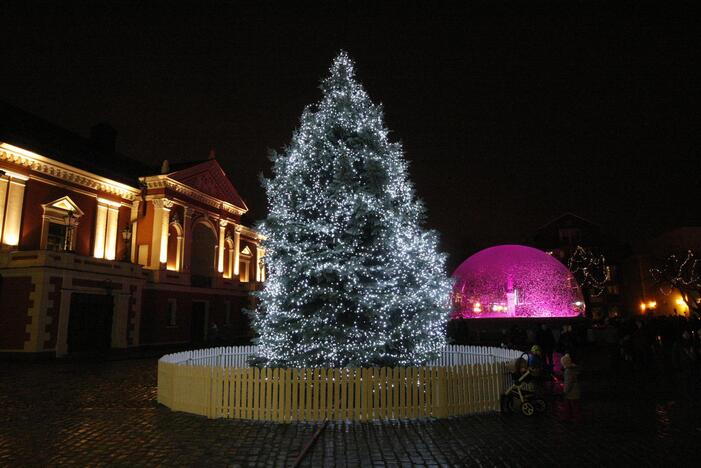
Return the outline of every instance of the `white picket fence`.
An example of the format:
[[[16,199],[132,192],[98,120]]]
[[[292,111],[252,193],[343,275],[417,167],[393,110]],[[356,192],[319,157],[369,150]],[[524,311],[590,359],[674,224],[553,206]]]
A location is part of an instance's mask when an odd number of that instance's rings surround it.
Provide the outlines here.
[[[258,353],[255,345],[204,349],[166,355],[158,362],[158,401],[171,409],[217,418],[251,419],[284,422],[296,421],[410,419],[433,417],[439,418],[499,410],[502,394],[512,381],[508,363],[522,355],[518,350],[473,346],[446,346],[435,361],[420,367],[372,368],[258,368],[248,366],[248,358]]]
[[[231,368],[244,368],[249,367],[248,362],[249,358],[257,354],[258,346],[235,346],[233,347],[219,347],[180,352],[163,356],[159,361],[167,363],[186,365]],[[516,350],[495,347],[448,345],[441,350],[439,358],[427,364],[427,367],[445,367],[480,364],[508,362],[520,357],[522,353]]]

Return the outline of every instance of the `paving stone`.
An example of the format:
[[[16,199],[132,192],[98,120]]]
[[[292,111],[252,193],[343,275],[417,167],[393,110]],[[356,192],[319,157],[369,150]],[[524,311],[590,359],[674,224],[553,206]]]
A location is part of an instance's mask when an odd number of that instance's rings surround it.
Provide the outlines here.
[[[217,420],[170,411],[156,403],[155,359],[97,362],[0,363],[0,466],[161,466],[165,465],[262,467],[267,466],[290,466],[319,425],[312,424],[279,424],[249,421]],[[698,442],[701,432],[698,375],[624,376],[591,373],[583,380],[585,419],[577,424],[560,422],[558,401],[552,401],[547,415],[529,418],[518,415],[488,414],[442,420],[396,421],[365,423],[329,422],[301,466],[569,466],[576,465],[599,466],[697,466]]]

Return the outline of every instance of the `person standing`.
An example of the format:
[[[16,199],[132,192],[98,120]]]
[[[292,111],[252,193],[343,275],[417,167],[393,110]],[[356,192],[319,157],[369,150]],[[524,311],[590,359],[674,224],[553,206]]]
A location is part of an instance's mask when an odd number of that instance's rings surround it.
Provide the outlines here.
[[[573,360],[569,353],[561,357],[561,364],[564,370],[564,383],[563,394],[565,401],[563,420],[568,421],[579,421],[581,417],[581,407],[580,402],[581,392],[579,382],[579,378],[580,368]]]

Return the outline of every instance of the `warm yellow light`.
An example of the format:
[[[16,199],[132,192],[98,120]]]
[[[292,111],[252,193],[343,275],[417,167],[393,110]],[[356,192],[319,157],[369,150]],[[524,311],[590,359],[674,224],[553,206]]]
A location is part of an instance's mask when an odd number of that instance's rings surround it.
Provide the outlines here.
[[[645,311],[647,307],[645,303],[641,301],[640,306],[641,311]]]
[[[9,234],[6,233],[3,239],[3,244],[5,244],[9,246],[17,246],[19,242],[18,241],[18,237],[17,235],[13,233]]]
[[[25,187],[25,181],[12,178],[6,186],[6,195],[2,198],[6,198],[5,206],[0,208],[5,210],[4,213],[3,231],[1,236],[3,245],[16,246],[19,244],[20,232],[20,227],[22,215],[23,200]]]
[[[653,309],[656,307],[656,301],[649,301],[647,305],[648,308]]]
[[[94,257],[99,258],[104,258],[105,251],[105,247],[107,219],[107,212],[108,210],[106,206],[98,204],[95,225]]]
[[[122,205],[118,202],[116,202],[108,199],[102,198],[97,198],[98,202],[104,204],[115,207],[119,207]]]
[[[678,305],[682,306],[686,306],[686,304],[682,298],[677,298],[675,302]]]
[[[5,175],[14,179],[18,179],[23,181],[27,181],[29,179],[26,175],[8,170],[7,169],[2,169],[5,174]]]

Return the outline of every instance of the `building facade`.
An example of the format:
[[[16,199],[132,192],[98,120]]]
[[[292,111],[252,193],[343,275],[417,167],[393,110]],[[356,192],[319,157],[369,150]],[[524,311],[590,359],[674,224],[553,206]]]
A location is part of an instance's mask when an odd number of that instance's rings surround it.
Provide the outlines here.
[[[166,160],[158,171],[114,153],[114,132],[106,126],[97,126],[88,140],[5,105],[0,136],[0,352],[63,354],[137,346],[203,342],[217,337],[242,338],[251,334],[242,310],[252,304],[250,293],[265,280],[260,234],[240,222],[247,207],[215,158],[170,167]]]

